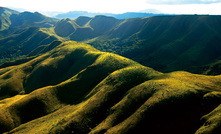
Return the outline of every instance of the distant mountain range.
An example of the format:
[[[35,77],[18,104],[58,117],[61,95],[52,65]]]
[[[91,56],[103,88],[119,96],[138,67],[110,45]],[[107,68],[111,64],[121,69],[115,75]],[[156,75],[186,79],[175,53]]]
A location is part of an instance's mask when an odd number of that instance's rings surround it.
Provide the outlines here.
[[[166,15],[168,14],[158,13],[152,13],[136,12],[128,12],[120,14],[103,13],[92,13],[85,11],[69,11],[71,12],[63,13],[59,14],[54,17],[59,18],[69,18],[73,19],[77,18],[81,16],[93,17],[99,15],[111,16],[116,18],[119,19],[135,18],[147,17],[156,16],[162,15]]]

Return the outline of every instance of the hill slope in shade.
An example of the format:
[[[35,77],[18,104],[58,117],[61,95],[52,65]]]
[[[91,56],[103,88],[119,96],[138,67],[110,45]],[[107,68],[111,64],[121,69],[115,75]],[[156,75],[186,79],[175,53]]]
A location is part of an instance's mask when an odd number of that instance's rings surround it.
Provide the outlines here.
[[[48,133],[52,134],[59,133],[141,133],[168,133],[172,134],[183,133],[220,133],[221,123],[220,113],[221,93],[221,76],[212,76],[198,75],[185,72],[160,73],[148,67],[143,66],[131,60],[112,53],[101,52],[86,44],[70,41],[62,43],[50,51],[43,54],[25,63],[0,69],[0,93],[1,97],[0,106],[0,131],[8,134],[13,133]]]
[[[215,62],[207,65],[199,66],[194,66],[187,69],[187,71],[196,73],[200,74],[209,75],[217,75],[221,74],[221,61],[219,60]]]
[[[184,16],[157,16],[148,18],[132,19],[127,19],[122,22],[106,34],[91,40],[89,40],[86,42],[100,50],[114,52],[139,62],[145,65],[161,71],[166,72],[177,70],[184,70],[192,66],[198,66],[208,64],[219,60],[220,56],[221,30],[221,26],[219,22],[221,21],[221,16],[205,16],[189,15]]]
[[[5,58],[15,58],[15,59],[20,56],[29,54],[30,52],[39,46],[48,44],[55,40],[59,39],[58,38],[43,31],[38,27],[29,27],[29,28],[25,30],[19,34],[15,34],[6,38],[0,39],[0,58],[4,59],[3,60],[1,63],[8,59]]]

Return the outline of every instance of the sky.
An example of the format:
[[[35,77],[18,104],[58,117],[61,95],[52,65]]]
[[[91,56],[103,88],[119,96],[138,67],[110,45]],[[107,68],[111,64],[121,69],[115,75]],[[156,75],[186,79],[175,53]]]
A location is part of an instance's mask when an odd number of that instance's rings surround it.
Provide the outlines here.
[[[80,11],[84,11],[100,13],[117,13],[132,12],[136,12],[143,11],[149,9],[154,9],[158,10],[163,13],[176,14],[212,14],[221,15],[221,0],[0,0],[0,6],[5,7],[7,7],[15,9],[22,9],[26,11],[30,11],[33,12],[37,11],[43,13],[52,12],[56,11],[57,12]]]

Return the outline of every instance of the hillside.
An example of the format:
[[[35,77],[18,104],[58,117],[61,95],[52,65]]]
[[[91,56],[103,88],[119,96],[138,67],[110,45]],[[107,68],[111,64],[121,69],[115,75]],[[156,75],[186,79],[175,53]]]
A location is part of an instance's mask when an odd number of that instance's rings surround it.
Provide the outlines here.
[[[178,16],[158,16],[147,18],[126,19],[107,33],[97,38],[86,41],[86,42],[99,49],[99,50],[113,52],[132,59],[142,64],[164,72],[168,72],[176,70],[185,70],[192,66],[199,66],[209,64],[218,60],[219,60],[221,47],[221,26],[219,22],[221,21],[221,16],[183,15]]]
[[[221,74],[221,61],[219,60],[215,62],[207,65],[199,66],[194,66],[187,69],[187,71],[192,72],[199,74],[210,75],[217,75]]]
[[[1,39],[0,40],[0,63],[2,63],[8,60],[12,60],[17,58],[21,56],[29,54],[32,50],[36,49],[37,47],[42,45],[46,45],[52,42],[53,41],[58,39],[58,38],[52,35],[50,35],[41,30],[41,28],[37,27],[30,27],[18,34],[14,34],[5,38]]]
[[[48,133],[52,134],[65,133],[144,133],[168,133],[172,134],[183,133],[220,133],[221,123],[220,113],[221,93],[221,76],[209,76],[192,74],[187,72],[181,72],[161,73],[131,60],[115,54],[105,52],[101,52],[89,45],[72,41],[62,43],[53,49],[31,60],[19,65],[10,66],[0,69],[0,93],[1,97],[0,106],[0,131],[8,134],[15,133],[34,133],[43,134]]]

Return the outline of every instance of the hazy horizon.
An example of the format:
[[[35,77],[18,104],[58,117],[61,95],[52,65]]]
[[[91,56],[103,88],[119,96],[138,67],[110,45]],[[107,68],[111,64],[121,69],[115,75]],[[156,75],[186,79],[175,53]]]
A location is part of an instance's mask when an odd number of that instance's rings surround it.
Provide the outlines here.
[[[221,9],[220,11],[221,4],[221,0],[153,0],[155,1],[149,0],[104,0],[96,0],[92,1],[88,0],[75,1],[71,0],[63,0],[62,2],[58,1],[47,0],[18,0],[20,1],[14,0],[0,0],[0,6],[10,8],[21,11],[29,11],[34,12],[36,11],[48,15],[53,16],[53,14],[69,12],[70,11],[84,11],[98,13],[115,13],[135,12],[139,12],[144,11],[148,9],[154,9],[160,12],[170,14],[202,14],[221,15]]]

